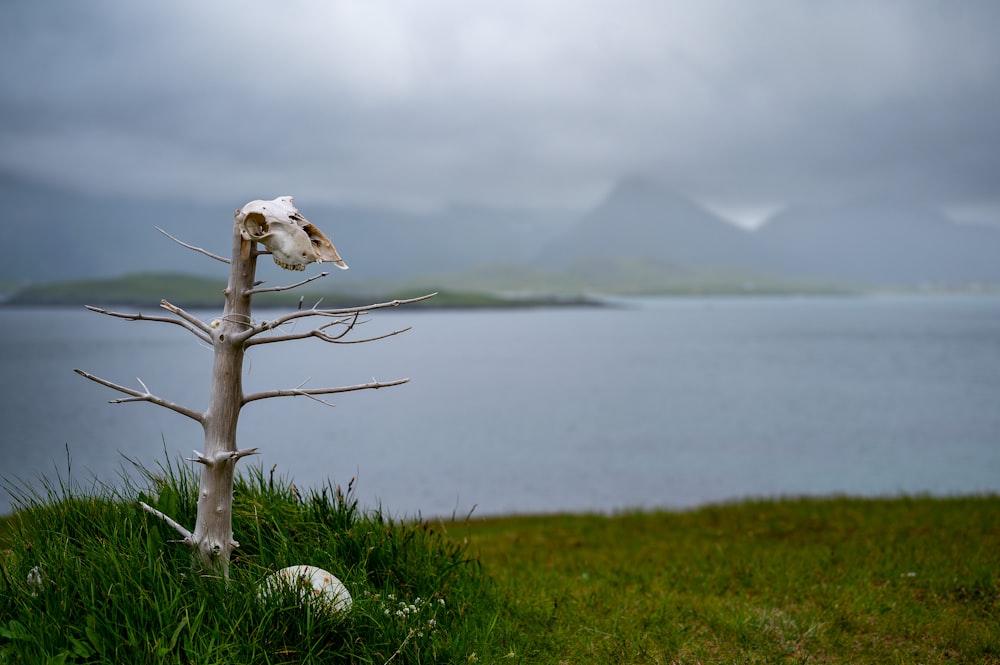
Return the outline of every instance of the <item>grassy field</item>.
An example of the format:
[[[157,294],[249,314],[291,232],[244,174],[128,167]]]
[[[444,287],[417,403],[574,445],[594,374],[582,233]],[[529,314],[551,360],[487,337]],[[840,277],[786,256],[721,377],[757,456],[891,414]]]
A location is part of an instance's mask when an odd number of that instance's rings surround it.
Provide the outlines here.
[[[503,591],[507,601],[506,634],[516,636],[518,661],[534,663],[1000,663],[1000,498],[862,500],[839,499],[754,502],[710,507],[691,512],[638,513],[613,516],[547,516],[484,520],[458,529]]]
[[[258,470],[240,478],[233,525],[240,543],[230,583],[197,575],[171,530],[134,506],[140,496],[188,524],[193,524],[195,483],[185,471],[169,469],[150,476],[151,488],[99,489],[80,497],[57,485],[32,498],[17,517],[0,524],[0,663],[689,663],[1000,663],[1000,497],[788,500],[738,503],[684,512],[649,512],[615,515],[554,515],[461,521],[390,520],[378,510],[362,511],[347,492],[333,486],[307,494]],[[342,579],[355,598],[348,614],[330,614],[288,598],[262,603],[258,583],[269,571],[295,563],[319,564]]]

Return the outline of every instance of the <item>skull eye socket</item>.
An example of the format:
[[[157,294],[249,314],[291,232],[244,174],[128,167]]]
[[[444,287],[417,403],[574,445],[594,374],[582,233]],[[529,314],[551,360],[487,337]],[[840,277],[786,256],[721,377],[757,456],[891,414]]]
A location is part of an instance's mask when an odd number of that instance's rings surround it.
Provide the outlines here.
[[[270,225],[262,214],[258,213],[251,213],[246,216],[244,224],[245,230],[253,237],[260,237],[268,233]]]

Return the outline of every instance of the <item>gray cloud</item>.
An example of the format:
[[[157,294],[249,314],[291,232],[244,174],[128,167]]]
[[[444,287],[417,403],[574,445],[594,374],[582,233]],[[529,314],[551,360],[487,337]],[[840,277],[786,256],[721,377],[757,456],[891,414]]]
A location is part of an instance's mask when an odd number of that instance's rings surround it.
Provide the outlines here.
[[[760,209],[800,200],[888,193],[987,216],[1000,211],[1000,48],[995,37],[1000,5],[991,1],[809,2],[718,0],[695,3],[654,0],[467,3],[461,0],[292,2],[138,3],[115,0],[59,4],[13,0],[0,7],[0,34],[10,55],[0,66],[0,169],[94,191],[232,201],[286,193],[328,201],[364,201],[398,205],[434,205],[449,201],[582,206],[592,202],[623,174],[643,171],[729,211]]]

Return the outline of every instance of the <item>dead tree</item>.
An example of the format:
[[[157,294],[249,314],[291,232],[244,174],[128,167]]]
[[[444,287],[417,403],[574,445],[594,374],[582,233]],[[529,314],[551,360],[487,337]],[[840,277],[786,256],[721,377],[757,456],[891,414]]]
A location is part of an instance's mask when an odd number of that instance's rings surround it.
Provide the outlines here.
[[[252,201],[235,213],[230,260],[163,234],[188,248],[230,265],[223,315],[207,323],[163,299],[159,305],[173,316],[129,314],[88,306],[91,311],[132,321],[152,321],[179,325],[215,350],[209,404],[202,412],[151,393],[139,378],[140,390],[123,386],[78,369],[73,370],[88,379],[127,395],[110,403],[148,402],[174,411],[200,423],[204,431],[204,450],[189,460],[202,465],[195,527],[192,532],[171,517],[142,502],[142,508],[158,517],[176,530],[202,567],[228,578],[230,556],[238,545],[231,530],[234,471],[237,460],[257,453],[257,448],[239,448],[236,440],[238,417],[243,406],[256,400],[293,396],[305,396],[322,401],[318,396],[399,385],[408,382],[408,378],[318,389],[292,388],[245,394],[242,385],[244,353],[255,345],[315,338],[327,343],[354,343],[372,341],[405,332],[409,327],[366,339],[347,339],[364,313],[423,300],[436,294],[342,309],[299,309],[268,321],[255,321],[250,310],[254,294],[291,290],[328,274],[324,272],[291,285],[265,288],[255,280],[256,262],[259,255],[270,254],[277,265],[288,270],[303,270],[306,264],[330,262],[342,269],[347,269],[330,240],[297,211],[290,196],[268,201]],[[277,334],[283,324],[310,316],[327,320],[321,325],[304,332]]]

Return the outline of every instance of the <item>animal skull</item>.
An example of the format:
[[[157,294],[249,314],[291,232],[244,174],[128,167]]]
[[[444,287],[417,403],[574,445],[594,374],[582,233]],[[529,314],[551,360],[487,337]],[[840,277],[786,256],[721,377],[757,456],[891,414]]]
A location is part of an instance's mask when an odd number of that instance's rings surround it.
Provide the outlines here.
[[[263,244],[270,252],[276,264],[287,270],[303,270],[308,263],[331,262],[343,271],[348,269],[330,240],[316,227],[303,217],[295,207],[291,196],[283,196],[270,201],[258,200],[247,203],[235,216],[244,238]]]

